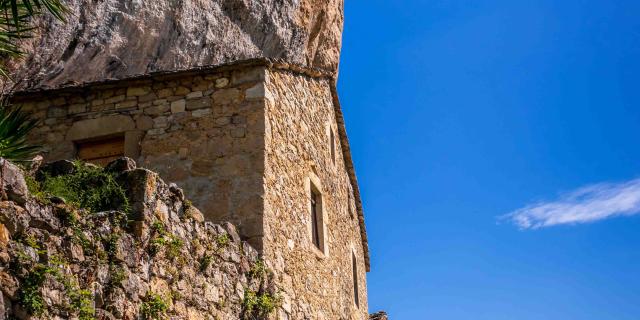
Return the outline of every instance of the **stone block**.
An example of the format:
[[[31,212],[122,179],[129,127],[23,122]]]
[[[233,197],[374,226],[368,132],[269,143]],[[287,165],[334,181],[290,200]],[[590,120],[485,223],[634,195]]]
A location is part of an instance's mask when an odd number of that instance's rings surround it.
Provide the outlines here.
[[[148,130],[152,128],[153,126],[153,120],[151,117],[142,115],[144,116],[139,116],[136,120],[136,128],[140,130]]]
[[[216,79],[215,83],[215,87],[217,88],[221,88],[226,87],[229,83],[229,79],[224,77],[222,78],[220,78]]]
[[[13,235],[21,233],[29,227],[29,216],[25,209],[19,206],[15,203],[11,201],[0,201],[0,221],[5,227],[9,233],[9,235]]]
[[[217,104],[222,104],[237,103],[241,101],[241,91],[236,88],[227,88],[229,89],[224,89],[216,91],[212,94],[213,101]]]
[[[173,92],[173,88],[165,88],[157,91],[157,94],[158,98],[164,98],[172,96],[174,94]]]
[[[163,105],[153,106],[145,108],[144,109],[144,113],[148,115],[157,116],[169,112],[170,108],[171,107],[167,104]]]
[[[127,89],[126,94],[126,95],[130,97],[133,96],[142,96],[147,94],[152,91],[150,87],[131,87]]]
[[[50,118],[62,118],[67,116],[67,108],[63,107],[49,107],[47,111],[47,117]]]
[[[201,91],[196,91],[188,94],[186,96],[187,99],[193,99],[203,97],[203,92]]]
[[[51,106],[51,101],[49,100],[41,100],[43,101],[38,101],[36,104],[36,108],[42,110],[42,109],[46,109]]]
[[[67,133],[66,140],[71,141],[76,141],[96,137],[106,136],[111,134],[120,133],[135,129],[135,124],[132,118],[126,115],[115,115],[111,116],[106,116],[94,119],[83,120],[75,122],[73,124]]]
[[[191,91],[192,90],[188,88],[183,86],[182,86],[175,88],[174,93],[176,95],[186,95],[190,93]]]
[[[220,117],[215,119],[215,124],[221,126],[229,124],[231,120],[230,119],[232,118],[228,117]]]
[[[44,124],[50,126],[54,125],[58,123],[58,119],[56,118],[49,118],[44,121]]]
[[[186,102],[183,98],[182,100],[177,100],[172,102],[170,108],[171,108],[171,112],[174,113],[185,112]]]
[[[62,106],[68,103],[64,97],[58,97],[52,100],[52,104],[56,106]]]
[[[252,68],[250,69],[238,70],[233,72],[232,79],[232,84],[236,85],[247,82],[260,81],[264,81],[266,72],[264,68]]]
[[[213,105],[212,104],[211,98],[207,97],[201,97],[203,98],[199,98],[186,101],[186,110],[192,110],[204,108],[209,108]]]
[[[0,157],[0,188],[2,188],[2,192],[0,194],[6,195],[8,199],[17,203],[22,204],[26,203],[28,196],[28,191],[22,170],[17,166],[10,162]]]
[[[152,136],[155,135],[160,135],[165,133],[165,129],[161,128],[155,128],[148,131],[147,130],[147,134]]]
[[[264,82],[261,82],[246,90],[245,93],[245,97],[248,101],[249,100],[261,99],[265,97],[265,93],[266,91]]]
[[[163,105],[168,103],[168,100],[166,99],[157,99],[152,102],[153,105]]]
[[[68,111],[69,114],[76,114],[86,112],[87,106],[86,104],[75,104],[69,106]]]
[[[157,99],[158,98],[156,94],[152,92],[145,95],[139,96],[138,99],[139,102],[149,102]]]
[[[119,96],[115,96],[105,99],[104,102],[106,104],[118,103],[123,101],[127,98],[126,97],[125,95],[117,95]]]
[[[127,100],[129,101],[124,101],[116,104],[116,109],[121,109],[132,108],[137,107],[138,103],[136,100]]]
[[[154,128],[164,128],[168,127],[169,123],[168,118],[164,116],[160,116],[153,119],[154,124]]]
[[[211,114],[211,109],[200,109],[192,112],[192,116],[196,118],[199,118],[209,114]]]
[[[246,133],[246,129],[244,128],[233,128],[230,133],[233,138],[241,138],[245,137]]]

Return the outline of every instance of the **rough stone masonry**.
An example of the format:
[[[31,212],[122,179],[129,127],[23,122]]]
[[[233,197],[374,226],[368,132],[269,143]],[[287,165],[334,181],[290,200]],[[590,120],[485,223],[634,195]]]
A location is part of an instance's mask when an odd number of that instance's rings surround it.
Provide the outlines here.
[[[29,139],[35,143],[44,144],[47,161],[78,157],[83,142],[118,137],[124,141],[123,153],[181,187],[209,221],[235,223],[243,237],[262,254],[265,262],[274,272],[274,281],[282,296],[282,308],[278,310],[279,318],[302,319],[367,318],[366,272],[369,268],[369,254],[359,194],[339,106],[336,101],[333,79],[320,71],[262,60],[257,60],[184,72],[167,73],[67,88],[24,92],[15,96],[14,102],[40,119],[40,125]],[[315,187],[322,197],[322,208],[317,223],[321,232],[321,248],[312,241],[312,215],[309,207],[311,192]]]
[[[113,162],[104,169],[119,181],[126,193],[131,208],[128,213],[117,206],[104,211],[92,211],[69,204],[61,197],[44,197],[31,193],[25,180],[27,174],[13,164],[0,158],[1,181],[0,216],[0,319],[167,319],[238,319],[259,316],[261,309],[248,303],[251,297],[271,295],[269,278],[256,251],[247,243],[241,240],[232,224],[218,225],[204,221],[198,209],[190,205],[182,190],[173,184],[167,185],[156,173],[136,167],[132,160],[123,158]],[[47,174],[49,178],[73,174],[79,167],[68,161],[60,161],[45,166],[32,176]]]

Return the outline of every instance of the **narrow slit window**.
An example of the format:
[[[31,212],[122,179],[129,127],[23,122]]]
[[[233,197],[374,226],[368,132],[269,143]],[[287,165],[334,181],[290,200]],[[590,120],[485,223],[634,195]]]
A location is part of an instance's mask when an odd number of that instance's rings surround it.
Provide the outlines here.
[[[354,300],[356,307],[359,308],[359,290],[358,277],[357,262],[356,258],[355,253],[352,252],[352,266],[353,276],[352,274],[353,280]]]
[[[319,232],[318,223],[318,217],[317,219],[318,213],[319,201],[318,196],[314,190],[312,190],[311,195],[311,211],[312,217],[311,215],[312,229],[312,238],[313,242],[316,247],[320,248]]]
[[[322,250],[321,243],[321,221],[320,217],[322,216],[322,211],[321,207],[322,203],[321,196],[317,190],[313,186],[311,189],[311,213],[312,235],[312,239],[313,243],[318,249]]]
[[[116,159],[124,156],[124,136],[117,136],[115,137],[111,137],[76,143],[77,149],[77,157],[84,161],[98,165],[103,166]]]
[[[348,198],[348,208],[350,216],[352,219],[355,218],[353,206],[353,197],[351,193],[349,193]]]
[[[330,150],[332,162],[335,164],[336,158],[335,160],[336,155],[335,144],[335,138],[334,133],[332,128],[330,128],[329,132],[329,136],[330,142],[329,140],[330,146]]]
[[[327,254],[327,247],[325,241],[325,236],[324,205],[323,195],[319,186],[319,182],[315,182],[310,179],[309,201],[310,219],[311,243],[323,254]]]

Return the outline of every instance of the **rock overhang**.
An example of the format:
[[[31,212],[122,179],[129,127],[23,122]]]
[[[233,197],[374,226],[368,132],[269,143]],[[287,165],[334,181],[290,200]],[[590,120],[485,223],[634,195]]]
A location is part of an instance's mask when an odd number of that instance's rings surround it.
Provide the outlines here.
[[[129,78],[135,75],[191,69],[211,65],[217,65],[258,58],[278,59],[311,68],[323,69],[335,75],[338,69],[343,21],[343,0],[255,0],[175,1],[167,0],[145,1],[109,0],[96,2],[88,0],[67,0],[71,12],[65,25],[46,17],[36,21],[40,33],[24,42],[25,51],[30,53],[26,58],[9,66],[10,71],[16,81],[14,89],[23,90],[43,88],[58,88],[66,85]]]

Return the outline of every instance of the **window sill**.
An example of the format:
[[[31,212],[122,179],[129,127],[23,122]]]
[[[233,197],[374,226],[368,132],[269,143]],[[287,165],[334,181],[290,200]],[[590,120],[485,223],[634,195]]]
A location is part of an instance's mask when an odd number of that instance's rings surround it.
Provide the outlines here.
[[[327,258],[327,255],[322,251],[314,245],[312,245],[312,251],[318,260],[323,260]]]

